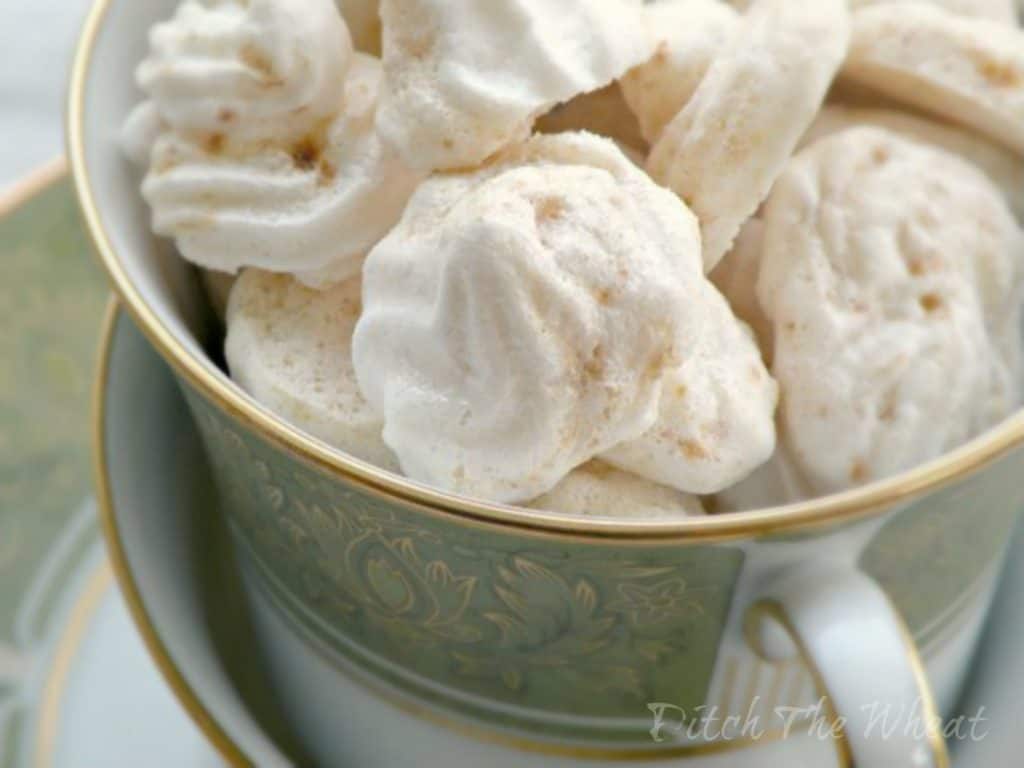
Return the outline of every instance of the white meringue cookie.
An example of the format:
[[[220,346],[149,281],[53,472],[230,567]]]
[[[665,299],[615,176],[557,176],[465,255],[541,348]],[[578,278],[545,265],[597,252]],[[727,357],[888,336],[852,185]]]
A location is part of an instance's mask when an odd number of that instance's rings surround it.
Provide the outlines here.
[[[351,363],[351,336],[360,312],[360,281],[357,277],[323,292],[307,289],[287,276],[250,269],[242,272],[232,290],[227,315],[226,357],[232,378],[261,404],[290,423],[329,444],[360,459],[390,471],[397,470],[397,462],[381,438],[383,424],[360,393]]]
[[[598,461],[592,461],[572,471],[553,490],[529,503],[528,508],[565,514],[626,519],[675,519],[706,514],[699,498],[620,470]]]
[[[380,0],[335,0],[346,23],[356,50],[376,56],[380,56],[382,32],[380,14]]]
[[[648,142],[655,143],[664,128],[682,109],[693,95],[714,59],[726,44],[739,22],[738,13],[720,0],[671,0],[644,6],[645,21],[658,41],[658,49],[654,57],[632,69],[621,78],[621,88],[627,103],[639,121],[644,136]]]
[[[758,290],[760,302],[775,328],[774,373],[782,388],[781,433],[796,467],[816,492],[833,492],[886,477],[935,457],[972,437],[996,418],[994,373],[1003,365],[991,332],[1010,309],[1020,255],[1018,226],[996,188],[975,167],[954,156],[874,128],[854,128],[819,141],[799,154],[776,184],[765,208],[765,240]]]
[[[425,169],[473,168],[498,151],[527,137],[535,118],[560,103],[602,87],[654,53],[653,41],[641,20],[641,9],[635,0],[461,0],[382,0],[385,81],[377,123],[381,134],[398,148],[409,166]]]
[[[841,75],[892,98],[967,126],[1024,155],[1024,30],[984,19],[962,18],[926,3],[875,4],[854,13],[853,36],[848,57]]]
[[[693,209],[701,223],[706,270],[711,271],[730,248],[743,223],[755,213],[819,109],[847,50],[850,26],[846,0],[817,0],[808,3],[791,0],[757,0],[741,19],[724,52],[715,58],[690,101],[662,132],[649,157],[647,166],[653,178],[674,190]]]
[[[684,362],[666,374],[657,421],[639,438],[621,444],[601,455],[606,462],[686,492],[704,495],[716,493],[742,480],[771,457],[776,445],[775,416],[779,393],[777,384],[768,373],[750,330],[733,316],[728,304],[711,283],[704,281],[702,292],[691,299],[689,311],[699,316],[702,326],[699,342],[686,350]]]
[[[183,256],[196,264],[231,274],[244,265],[293,274],[315,288],[357,274],[365,254],[396,222],[421,176],[408,170],[393,151],[381,142],[374,129],[373,117],[380,76],[380,61],[358,53],[346,79],[344,109],[326,128],[325,133],[285,149],[268,146],[233,153],[229,147],[201,146],[170,132],[161,137],[153,150],[151,169],[143,184],[143,193],[152,208],[154,232],[174,237]]]
[[[478,172],[435,176],[419,187],[398,226],[371,252],[364,266],[364,310],[353,340],[353,357],[362,392],[385,418],[384,438],[409,476],[445,489],[504,502],[523,502],[549,491],[574,468],[619,443],[640,436],[656,419],[662,379],[697,333],[687,309],[703,283],[697,221],[675,196],[654,184],[609,141],[589,134],[538,135]]]
[[[825,137],[856,126],[873,126],[886,129],[911,140],[934,146],[961,157],[978,167],[999,187],[1020,222],[1024,222],[1024,158],[983,136],[938,120],[896,109],[828,105],[820,112],[801,141],[801,148]]]
[[[136,166],[142,169],[148,169],[153,147],[159,138],[167,129],[152,100],[146,100],[137,105],[129,115],[121,129],[120,140],[120,146],[123,154]]]
[[[200,140],[215,135],[238,141],[288,140],[303,136],[339,110],[345,76],[352,54],[352,40],[332,0],[223,0],[217,3],[183,0],[170,20],[154,26],[150,32],[150,53],[137,69],[137,82],[153,101],[162,118],[176,131]]]

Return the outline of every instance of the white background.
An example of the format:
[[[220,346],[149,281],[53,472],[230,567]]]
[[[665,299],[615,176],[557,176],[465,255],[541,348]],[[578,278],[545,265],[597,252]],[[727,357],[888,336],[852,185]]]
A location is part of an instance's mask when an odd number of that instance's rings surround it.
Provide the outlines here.
[[[63,153],[63,128],[64,98],[73,47],[90,0],[0,0],[0,191],[37,167]]]

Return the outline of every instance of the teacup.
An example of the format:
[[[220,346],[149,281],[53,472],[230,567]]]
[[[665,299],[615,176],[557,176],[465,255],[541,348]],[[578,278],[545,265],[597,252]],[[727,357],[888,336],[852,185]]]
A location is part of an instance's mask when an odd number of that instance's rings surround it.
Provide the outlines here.
[[[132,87],[131,64],[143,56],[148,26],[171,12],[174,1],[97,0],[87,22],[71,81],[68,146],[82,209],[95,246],[122,300],[157,351],[171,363],[199,426],[255,606],[285,622],[257,621],[261,641],[273,649],[287,697],[329,698],[332,677],[299,676],[297,654],[322,654],[343,675],[352,675],[403,706],[465,732],[544,755],[543,764],[579,758],[693,757],[734,749],[736,765],[752,741],[786,737],[808,728],[833,744],[840,765],[946,765],[939,714],[950,710],[976,642],[1017,512],[1024,504],[1024,413],[938,461],[863,489],[788,507],[670,522],[572,517],[479,502],[433,490],[341,454],[278,419],[236,387],[217,364],[219,341],[193,270],[150,233],[137,175],[117,150],[117,129],[138,96]],[[311,726],[299,736],[317,744],[310,752],[330,755],[330,729]]]

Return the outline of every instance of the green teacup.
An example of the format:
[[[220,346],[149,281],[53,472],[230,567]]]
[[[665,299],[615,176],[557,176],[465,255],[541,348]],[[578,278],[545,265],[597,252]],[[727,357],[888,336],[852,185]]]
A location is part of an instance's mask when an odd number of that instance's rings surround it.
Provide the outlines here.
[[[230,382],[209,352],[218,346],[192,269],[151,235],[136,176],[116,148],[116,130],[136,99],[128,63],[140,59],[150,23],[170,13],[173,1],[98,0],[87,23],[73,76],[69,114],[70,155],[81,204],[95,245],[124,303],[157,350],[173,365],[201,430],[255,602],[284,618],[303,653],[320,653],[398,703],[482,736],[555,755],[601,757],[694,756],[795,733],[796,725],[843,719],[828,735],[841,756],[865,765],[908,765],[923,748],[932,765],[944,765],[945,756],[919,648],[943,712],[951,707],[992,596],[994,579],[1024,495],[1024,414],[939,461],[854,492],[789,507],[668,523],[576,518],[471,501],[438,492],[346,457],[275,418]],[[302,737],[322,744],[331,741],[330,729],[311,725]],[[899,728],[882,729],[878,718],[886,705]],[[285,642],[269,635],[260,639],[274,650]],[[327,679],[302,684],[330,687]]]

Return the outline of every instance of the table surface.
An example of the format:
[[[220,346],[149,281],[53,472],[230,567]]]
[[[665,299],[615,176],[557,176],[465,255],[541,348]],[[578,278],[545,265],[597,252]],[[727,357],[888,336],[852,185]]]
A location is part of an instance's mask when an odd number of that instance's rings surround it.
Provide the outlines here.
[[[0,195],[19,178],[63,152],[63,124],[64,98],[74,44],[91,0],[0,0]]]

